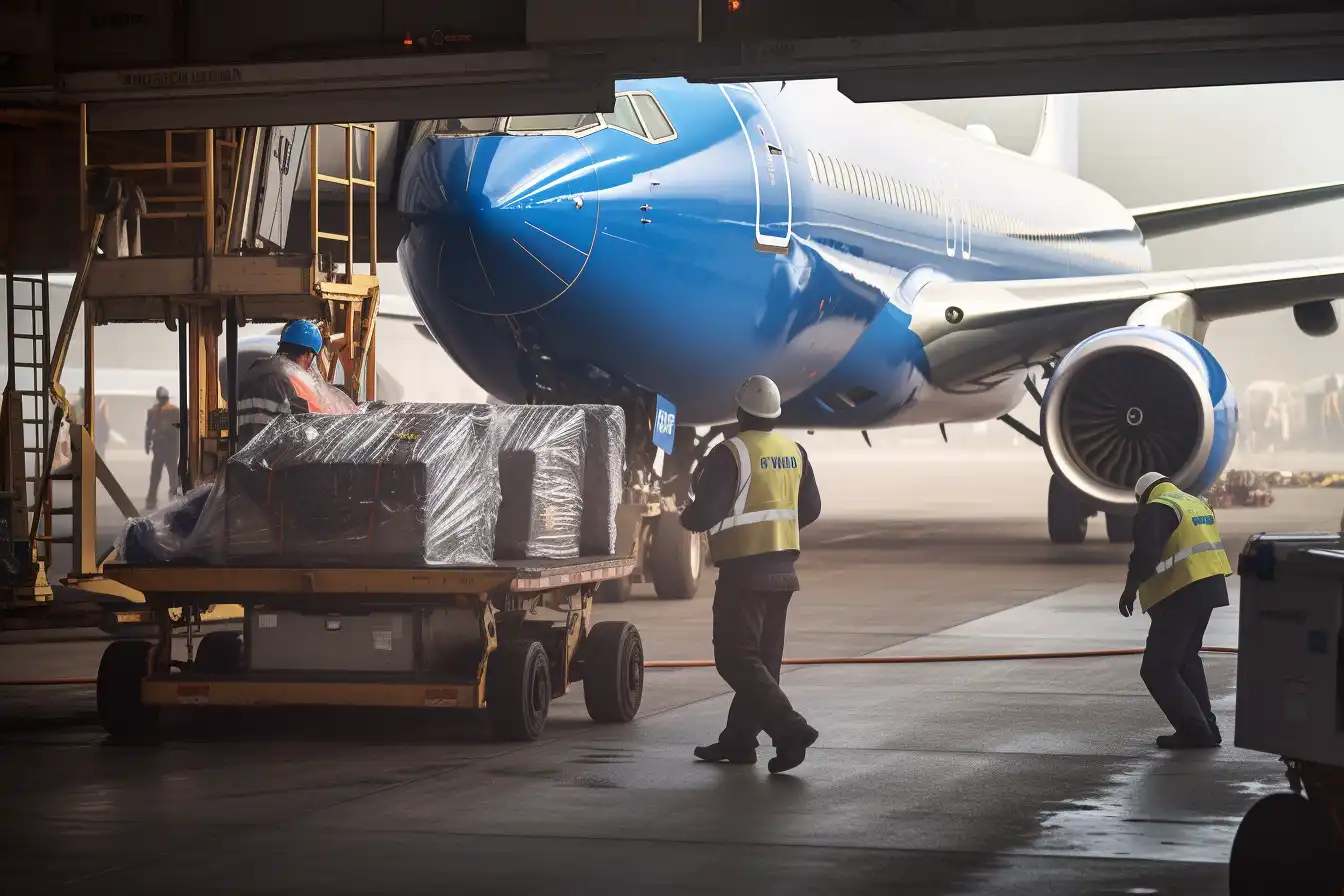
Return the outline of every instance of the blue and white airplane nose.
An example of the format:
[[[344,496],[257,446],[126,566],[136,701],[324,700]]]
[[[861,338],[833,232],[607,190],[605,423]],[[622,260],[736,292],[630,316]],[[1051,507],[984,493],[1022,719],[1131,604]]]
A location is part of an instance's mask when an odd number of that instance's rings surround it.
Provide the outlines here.
[[[590,155],[581,140],[567,135],[491,135],[468,137],[430,137],[422,151],[407,159],[418,168],[402,181],[401,209],[429,226],[441,242],[436,277],[441,292],[466,311],[490,315],[520,314],[544,307],[564,295],[580,279],[594,248],[598,222],[598,181]]]

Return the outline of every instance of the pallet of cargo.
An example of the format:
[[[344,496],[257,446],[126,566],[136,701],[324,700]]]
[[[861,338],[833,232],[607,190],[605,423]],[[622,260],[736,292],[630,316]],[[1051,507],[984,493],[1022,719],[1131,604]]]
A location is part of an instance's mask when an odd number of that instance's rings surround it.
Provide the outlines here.
[[[633,557],[596,557],[475,567],[359,568],[294,568],[106,565],[104,575],[144,594],[145,603],[131,622],[156,626],[157,639],[113,641],[104,652],[96,683],[100,723],[114,736],[143,737],[154,732],[163,707],[333,706],[484,710],[500,739],[530,741],[542,735],[551,702],[581,680],[588,714],[597,722],[630,722],[637,714],[642,697],[644,656],[639,631],[630,622],[592,621],[593,594],[602,582],[631,575]],[[236,602],[244,607],[244,631],[211,631],[194,644],[191,621],[208,606]],[[189,641],[186,661],[172,658],[173,631],[185,623]]]

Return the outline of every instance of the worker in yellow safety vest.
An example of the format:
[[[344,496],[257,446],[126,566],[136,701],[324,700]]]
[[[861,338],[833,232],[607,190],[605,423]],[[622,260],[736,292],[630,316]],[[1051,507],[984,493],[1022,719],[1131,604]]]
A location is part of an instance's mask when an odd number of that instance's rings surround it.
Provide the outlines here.
[[[708,533],[712,558],[719,571],[713,605],[713,644],[716,669],[735,692],[725,728],[715,744],[694,749],[701,761],[755,764],[759,733],[764,730],[772,739],[777,755],[769,761],[769,771],[774,775],[800,765],[819,735],[793,707],[779,685],[788,606],[800,583],[793,565],[800,552],[799,530],[820,517],[821,501],[811,466],[804,448],[773,430],[782,408],[778,386],[764,375],[748,378],[737,391],[739,433],[711,450],[695,475],[692,501],[681,513],[682,526],[693,532]]]
[[[1213,610],[1230,605],[1225,580],[1232,572],[1213,511],[1203,499],[1183,492],[1161,473],[1149,472],[1139,479],[1134,489],[1139,508],[1134,520],[1134,548],[1130,558],[1127,581],[1119,606],[1122,616],[1131,616],[1136,598],[1151,620],[1140,674],[1150,693],[1176,731],[1156,738],[1158,747],[1166,749],[1207,749],[1221,745],[1221,736],[1211,704],[1200,652],[1204,635]]]

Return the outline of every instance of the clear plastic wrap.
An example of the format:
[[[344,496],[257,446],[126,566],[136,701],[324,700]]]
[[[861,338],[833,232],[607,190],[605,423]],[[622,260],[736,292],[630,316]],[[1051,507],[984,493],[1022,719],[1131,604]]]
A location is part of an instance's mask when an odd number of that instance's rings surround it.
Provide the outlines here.
[[[272,377],[289,381],[295,393],[306,402],[310,413],[339,415],[355,413],[360,409],[358,404],[338,387],[330,383],[313,370],[306,370],[289,357],[281,354],[276,354],[253,362],[242,374],[242,382],[263,378]]]
[[[612,555],[616,550],[616,511],[622,499],[626,425],[623,408],[612,405],[578,405],[585,415],[586,433],[586,452],[582,490],[582,517],[580,537],[580,553],[584,556]]]
[[[624,415],[618,407],[508,406],[374,402],[349,415],[279,416],[232,458],[214,485],[196,489],[158,514],[128,523],[116,547],[122,560],[138,564],[184,562],[222,565],[355,566],[485,565],[529,559],[561,559],[613,553],[624,451]]]
[[[496,529],[495,552],[496,560],[518,560],[526,558],[565,559],[579,557],[582,514],[582,488],[586,442],[586,416],[580,408],[566,406],[493,406],[493,426],[497,434],[501,502]]]

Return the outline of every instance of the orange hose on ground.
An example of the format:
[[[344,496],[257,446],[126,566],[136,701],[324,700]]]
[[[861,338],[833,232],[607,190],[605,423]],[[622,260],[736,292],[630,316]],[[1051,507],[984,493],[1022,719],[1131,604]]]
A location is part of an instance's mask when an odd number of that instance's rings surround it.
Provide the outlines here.
[[[874,656],[785,659],[783,665],[805,666],[810,665],[871,664],[915,664],[1089,658],[1142,655],[1143,647],[1099,650],[1003,654],[983,654],[936,656]],[[87,685],[96,684],[96,678],[12,679],[0,680],[0,686]],[[705,668],[714,666],[714,660],[663,660],[644,662],[645,668]],[[1237,654],[1237,647],[1204,647],[1201,652],[1220,654]]]
[[[1081,651],[1001,654],[983,654],[936,656],[875,656],[784,659],[782,665],[893,664],[923,664],[934,663],[1061,659],[1105,657],[1140,655],[1144,652],[1143,647]],[[645,668],[694,668],[715,666],[713,660],[669,660],[665,661],[645,661]],[[1201,650],[1208,653],[1237,654],[1237,648],[1221,647],[1208,647]]]

